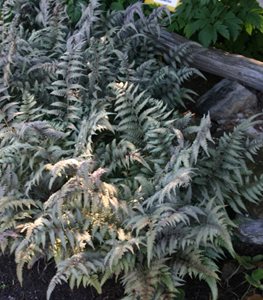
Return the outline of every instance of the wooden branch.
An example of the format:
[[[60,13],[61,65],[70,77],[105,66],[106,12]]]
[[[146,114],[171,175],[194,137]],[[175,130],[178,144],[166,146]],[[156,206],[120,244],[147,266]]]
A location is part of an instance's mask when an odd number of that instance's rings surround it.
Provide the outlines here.
[[[205,48],[198,44],[196,44],[196,54],[194,50],[193,59],[191,65],[196,68],[200,70],[226,78],[230,79],[235,80],[246,86],[251,87],[259,91],[263,91],[263,62],[253,59],[248,58],[241,55],[231,54],[217,49],[211,48]],[[181,44],[189,42],[189,40],[175,33],[170,33],[163,30],[159,39],[162,46],[172,48]]]
[[[257,0],[258,3],[261,8],[263,8],[263,0]]]

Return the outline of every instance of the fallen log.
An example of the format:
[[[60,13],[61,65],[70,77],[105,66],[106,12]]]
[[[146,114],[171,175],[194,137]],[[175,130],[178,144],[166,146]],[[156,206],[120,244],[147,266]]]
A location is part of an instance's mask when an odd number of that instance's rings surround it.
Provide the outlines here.
[[[246,86],[251,87],[259,91],[263,92],[263,62],[240,55],[232,54],[217,49],[211,48],[205,48],[200,45],[196,43],[196,47],[194,46],[191,65],[199,70],[230,79],[235,80],[242,84]],[[162,46],[172,48],[181,44],[189,42],[189,40],[175,33],[170,33],[163,30],[160,35],[159,41]]]

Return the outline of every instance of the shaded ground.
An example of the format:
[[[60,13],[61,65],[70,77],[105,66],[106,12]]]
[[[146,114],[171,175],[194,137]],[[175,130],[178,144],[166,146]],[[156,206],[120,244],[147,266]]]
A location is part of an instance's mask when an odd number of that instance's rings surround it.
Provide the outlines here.
[[[45,268],[43,264],[36,264],[32,270],[24,269],[24,282],[22,288],[16,278],[16,269],[13,257],[4,256],[0,256],[0,300],[45,300],[47,287],[50,280],[55,272],[54,266],[51,264]],[[226,258],[221,264],[221,280],[219,283],[219,300],[249,300],[250,295],[260,294],[260,292],[249,286],[245,279],[245,270],[240,267],[237,262],[230,258]],[[105,285],[103,292],[100,296],[91,288],[81,288],[71,291],[67,284],[57,286],[52,295],[51,300],[117,300],[122,298],[123,294],[123,290],[119,284],[112,281]],[[188,278],[185,289],[186,293],[185,300],[211,300],[209,289],[205,283]],[[240,255],[248,255],[252,256],[263,253],[263,247],[253,247],[239,242],[235,248]]]
[[[46,268],[41,264],[36,265],[30,270],[25,269],[23,275],[23,287],[21,287],[16,277],[16,268],[13,257],[4,256],[0,256],[0,300],[46,300],[46,291],[50,280],[55,272],[54,266],[50,265]],[[64,284],[56,287],[52,295],[51,300],[117,300],[122,298],[123,292],[120,286],[113,281],[106,284],[102,294],[98,295],[95,290],[88,288],[81,288],[71,291],[68,285]],[[209,300],[209,290],[206,285],[195,281],[189,281],[189,288],[185,289],[187,290],[186,299],[191,300]]]
[[[50,265],[46,268],[42,265],[38,264],[31,270],[24,269],[23,283],[23,287],[21,287],[16,277],[16,269],[13,257],[0,256],[0,300],[46,300],[46,291],[50,280],[55,272],[54,266]],[[105,285],[105,289],[101,295],[98,295],[95,290],[88,288],[81,288],[71,291],[67,284],[57,286],[52,295],[51,300],[114,300],[120,299],[123,294],[121,287],[116,285],[114,281]]]

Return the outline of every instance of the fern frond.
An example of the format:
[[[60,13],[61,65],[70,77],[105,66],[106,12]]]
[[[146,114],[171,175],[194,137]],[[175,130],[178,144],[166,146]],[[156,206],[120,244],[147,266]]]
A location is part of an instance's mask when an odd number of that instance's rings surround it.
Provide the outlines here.
[[[217,273],[218,269],[214,262],[210,258],[206,257],[203,252],[199,250],[195,250],[191,251],[190,249],[187,251],[185,251],[178,257],[173,265],[173,273],[179,277],[183,277],[187,272],[191,276],[199,277],[201,280],[205,280],[209,286],[212,293],[212,299],[216,300],[218,295],[218,291],[216,281],[218,277]]]
[[[56,139],[60,139],[66,136],[65,135],[65,134],[59,131],[54,129],[48,122],[42,121],[35,121],[33,122],[28,122],[21,124],[19,124],[21,127],[18,133],[19,137],[20,137],[23,139],[24,139],[26,134],[28,134],[27,132],[31,130],[39,135],[44,138]]]
[[[61,284],[62,281],[67,281],[70,277],[70,285],[72,289],[77,283],[78,287],[81,282],[86,286],[93,286],[100,294],[101,290],[101,286],[97,277],[95,274],[104,270],[103,260],[99,254],[95,253],[88,252],[90,253],[82,253],[76,254],[69,258],[61,262],[57,267],[57,273],[52,279],[49,285],[47,292],[47,299],[49,299],[54,289],[57,284]]]
[[[125,292],[128,296],[123,299],[132,299],[141,298],[149,300],[152,299],[165,299],[165,295],[168,293],[171,297],[175,297],[176,291],[173,280],[170,268],[167,265],[165,260],[157,260],[153,262],[149,268],[143,266],[137,265],[134,271],[124,275],[122,280],[125,287]]]
[[[207,117],[204,116],[201,121],[200,126],[194,126],[188,127],[187,131],[190,133],[196,132],[197,134],[192,146],[192,159],[195,164],[196,164],[198,155],[199,153],[199,148],[202,147],[202,148],[208,156],[209,155],[208,151],[207,140],[211,142],[213,142],[210,131],[211,123],[210,117],[208,113]]]
[[[144,201],[144,204],[148,207],[152,206],[154,203],[157,204],[161,204],[167,201],[170,202],[176,202],[176,190],[180,187],[186,187],[190,183],[192,170],[190,169],[184,168],[180,168],[182,169],[177,170],[177,172],[171,172],[162,178],[162,180],[159,184],[158,188],[154,195]]]

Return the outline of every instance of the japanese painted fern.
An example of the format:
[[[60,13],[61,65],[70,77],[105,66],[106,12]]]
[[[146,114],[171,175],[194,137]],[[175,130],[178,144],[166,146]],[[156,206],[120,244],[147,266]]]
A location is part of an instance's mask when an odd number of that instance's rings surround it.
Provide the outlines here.
[[[245,201],[259,201],[263,188],[263,178],[254,178],[246,163],[245,157],[252,159],[260,145],[251,143],[246,136],[246,128],[256,121],[250,120],[214,143],[209,131],[210,121],[209,116],[203,117],[199,126],[193,123],[190,113],[183,116],[176,111],[184,106],[184,100],[190,98],[191,92],[183,87],[183,82],[199,72],[180,63],[187,55],[187,45],[162,55],[158,46],[159,25],[158,20],[167,10],[159,7],[146,18],[139,2],[126,10],[101,14],[99,1],[91,0],[75,28],[68,28],[67,6],[61,0],[40,1],[5,0],[1,14],[0,73],[0,245],[3,252],[8,251],[15,253],[18,277],[21,283],[24,264],[30,268],[40,258],[56,261],[57,272],[51,281],[47,293],[48,300],[57,284],[67,280],[71,287],[92,285],[99,293],[104,282],[114,276],[119,277],[125,289],[125,299],[175,299],[186,275],[194,276],[206,281],[211,289],[213,300],[217,298],[217,259],[227,250],[232,254],[231,232],[233,225],[227,214],[227,205],[239,213],[245,211]]]

